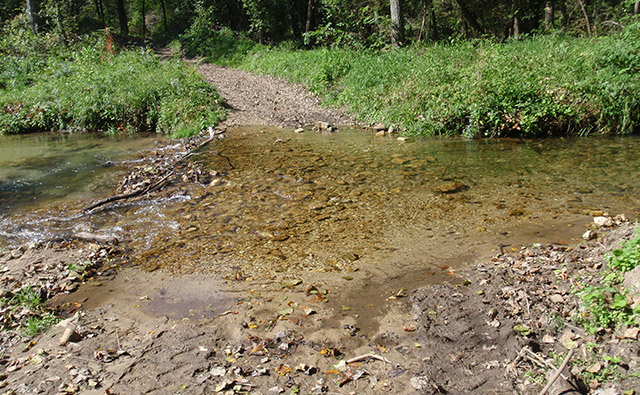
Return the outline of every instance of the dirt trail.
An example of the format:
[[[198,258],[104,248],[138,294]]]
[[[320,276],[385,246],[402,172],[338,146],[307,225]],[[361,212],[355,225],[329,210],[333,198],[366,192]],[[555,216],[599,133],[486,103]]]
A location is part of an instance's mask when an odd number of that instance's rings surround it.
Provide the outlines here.
[[[312,125],[318,122],[326,122],[333,125],[342,125],[352,123],[351,119],[340,111],[320,106],[318,98],[302,87],[271,76],[262,76],[240,70],[227,68],[205,63],[199,66],[199,70],[206,80],[214,85],[231,109],[225,124],[229,126],[246,125],[258,125],[288,127],[293,128]]]

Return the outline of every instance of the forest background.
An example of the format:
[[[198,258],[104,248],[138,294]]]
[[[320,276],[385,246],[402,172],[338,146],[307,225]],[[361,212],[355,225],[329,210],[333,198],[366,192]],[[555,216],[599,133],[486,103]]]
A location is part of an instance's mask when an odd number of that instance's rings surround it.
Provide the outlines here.
[[[404,129],[409,134],[462,134],[466,136],[525,136],[559,134],[630,134],[638,131],[640,122],[640,1],[569,0],[557,1],[391,0],[200,0],[196,1],[160,0],[6,0],[0,7],[2,27],[0,77],[0,131],[8,133],[75,128],[116,132],[145,129],[167,132],[180,136],[191,134],[224,118],[220,97],[193,72],[177,62],[159,62],[148,48],[169,45],[177,54],[203,57],[212,62],[276,75],[304,84],[329,104],[343,107],[364,122],[380,122]]]

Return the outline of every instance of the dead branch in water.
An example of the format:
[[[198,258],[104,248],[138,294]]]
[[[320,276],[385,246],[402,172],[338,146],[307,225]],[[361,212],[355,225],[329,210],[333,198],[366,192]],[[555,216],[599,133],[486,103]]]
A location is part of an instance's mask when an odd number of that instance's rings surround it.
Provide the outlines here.
[[[177,165],[192,155],[193,153],[209,143],[219,135],[225,132],[223,131],[210,131],[210,137],[203,141],[173,162],[170,167],[172,169],[158,181],[146,187],[135,190],[127,193],[111,196],[96,202],[85,208],[85,211],[90,211],[103,205],[117,201],[129,199],[141,196],[159,189],[174,174]]]

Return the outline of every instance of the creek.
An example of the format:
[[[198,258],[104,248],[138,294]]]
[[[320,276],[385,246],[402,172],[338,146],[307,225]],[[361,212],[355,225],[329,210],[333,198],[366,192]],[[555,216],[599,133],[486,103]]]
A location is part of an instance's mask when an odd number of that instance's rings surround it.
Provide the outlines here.
[[[217,176],[205,185],[175,181],[171,196],[152,197],[87,214],[78,209],[108,194],[143,151],[174,143],[155,136],[108,138],[91,135],[52,135],[0,136],[0,243],[6,247],[44,239],[60,233],[85,231],[116,236],[131,248],[133,261],[149,271],[160,268],[174,273],[212,273],[223,278],[268,281],[278,275],[298,276],[302,273],[335,273],[343,277],[366,276],[381,279],[389,288],[423,283],[427,277],[446,276],[465,264],[523,244],[536,242],[575,243],[595,214],[624,214],[632,220],[640,217],[640,139],[636,137],[521,140],[510,139],[468,140],[457,138],[411,139],[406,143],[356,130],[345,130],[332,134],[301,133],[275,128],[243,127],[229,130],[227,138],[211,144],[192,157]]]

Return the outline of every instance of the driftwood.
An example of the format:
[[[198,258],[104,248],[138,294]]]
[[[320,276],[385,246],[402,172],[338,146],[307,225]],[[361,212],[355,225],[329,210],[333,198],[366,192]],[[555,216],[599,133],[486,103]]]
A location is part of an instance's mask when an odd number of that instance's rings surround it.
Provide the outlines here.
[[[126,193],[112,196],[93,203],[84,210],[89,211],[109,203],[141,196],[154,191],[162,187],[165,182],[174,174],[177,165],[192,155],[193,153],[209,143],[219,135],[225,132],[223,131],[217,131],[210,130],[210,137],[205,140],[173,162],[170,167],[172,169],[158,181],[146,187],[142,188]]]

